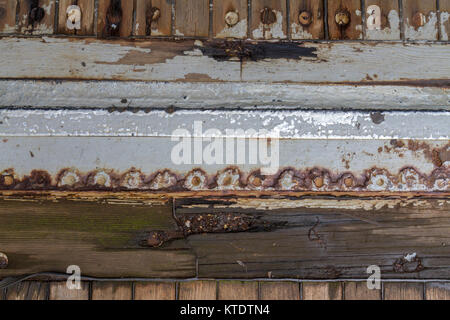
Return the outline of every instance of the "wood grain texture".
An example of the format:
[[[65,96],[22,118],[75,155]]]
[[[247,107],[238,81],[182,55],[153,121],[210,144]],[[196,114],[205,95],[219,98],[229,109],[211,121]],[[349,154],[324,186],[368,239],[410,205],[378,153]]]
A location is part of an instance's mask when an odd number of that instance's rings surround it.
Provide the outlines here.
[[[324,4],[323,0],[290,0],[290,25],[288,29],[290,33],[291,39],[297,40],[310,39],[324,39],[325,35],[324,28],[324,18],[325,20]],[[309,25],[302,25],[302,24],[299,18],[300,13],[307,11],[311,17],[311,21]]]
[[[172,31],[172,8],[173,4],[172,1],[164,0],[137,0],[136,5],[136,19],[134,35],[139,36],[170,36]],[[152,21],[149,26],[146,17],[148,10],[152,8],[156,8],[160,10],[160,17],[156,21]]]
[[[58,28],[58,33],[72,35],[72,34],[79,35],[94,35],[95,31],[95,24],[94,20],[95,12],[95,0],[60,0],[59,3]],[[82,16],[81,19],[81,30],[69,30],[66,25],[67,19],[67,8],[72,5],[77,5],[80,7]]]
[[[405,38],[407,40],[438,40],[438,22],[436,2],[435,0],[424,1],[422,0],[403,0],[403,18]]]
[[[152,282],[139,282],[135,283],[134,290],[135,290],[134,295],[135,300],[176,300],[176,286],[175,282],[168,283]]]
[[[0,270],[0,277],[28,274],[44,271],[66,272],[67,266],[75,264],[79,266],[84,274],[102,277],[195,277],[195,257],[182,241],[174,243],[165,250],[143,250],[138,244],[142,232],[148,228],[159,230],[172,229],[174,225],[171,217],[172,213],[170,206],[162,207],[133,206],[113,204],[101,204],[77,202],[67,203],[21,203],[1,202],[0,207],[0,246],[13,262],[8,269]]]
[[[360,0],[328,0],[328,15],[329,37],[332,40],[355,40],[362,39],[363,35],[362,24],[362,19],[361,4]],[[336,22],[336,13],[340,11],[347,12],[350,16],[350,22],[345,26],[339,26]]]
[[[17,5],[18,1],[16,0],[0,0],[0,34],[4,34],[13,33],[16,31],[16,17]]]
[[[449,41],[450,31],[450,0],[439,0],[440,22],[439,20],[440,30],[440,40],[445,41]]]
[[[309,282],[305,283],[302,283],[302,289],[303,295],[302,293],[303,300],[342,300],[343,296],[342,283],[337,282],[335,283],[320,283]]]
[[[372,290],[368,288],[366,282],[346,282],[344,285],[344,294],[345,300],[381,300],[382,296],[382,291],[376,289]]]
[[[423,46],[418,44],[405,45],[398,43],[380,43],[375,46],[365,43],[304,43],[297,47],[284,51],[274,46],[273,53],[295,55],[297,59],[269,56],[258,61],[243,61],[216,59],[208,54],[214,50],[214,46],[203,42],[204,53],[190,40],[177,42],[149,41],[120,41],[103,42],[97,40],[63,39],[51,38],[44,41],[37,39],[5,38],[0,41],[0,49],[2,56],[0,63],[0,77],[6,79],[36,79],[119,80],[201,82],[231,81],[309,83],[344,83],[395,84],[419,80],[430,80],[447,79],[450,72],[450,63],[441,63],[448,60],[448,47],[439,44]],[[21,60],[20,68],[16,63]]]
[[[365,14],[365,39],[372,40],[401,40],[400,19],[400,14],[399,5],[398,1],[386,0],[365,0],[365,7],[367,12]],[[379,28],[373,29],[368,26],[368,19],[370,19],[370,12],[368,12],[369,7],[374,5],[378,6],[381,10],[381,24]]]
[[[300,287],[299,283],[295,282],[260,282],[260,300],[300,300]]]
[[[49,293],[49,284],[44,282],[25,281],[27,282],[22,282],[10,287],[6,288],[5,300],[47,300]]]
[[[66,281],[59,281],[57,282],[52,282],[51,281],[49,291],[50,289],[49,300],[89,300],[89,294],[90,282],[81,282],[81,290],[72,290],[67,287]]]
[[[213,5],[213,34],[215,38],[233,38],[242,39],[247,37],[248,29],[248,4],[247,0],[214,0]],[[230,27],[225,21],[225,17],[228,12],[234,12],[238,14],[239,18],[238,23]]]
[[[92,282],[92,300],[132,300],[132,293],[133,287],[131,282]]]
[[[29,19],[29,15],[30,9],[29,1],[25,0],[20,3],[19,9],[19,23],[18,27],[20,33],[27,34],[39,35],[52,34],[54,33],[54,25],[56,6],[56,0],[40,0],[39,3],[40,7],[44,9],[45,14],[43,18],[40,22],[30,23]]]
[[[125,0],[121,0],[122,17],[120,23],[120,28],[118,32],[118,36],[123,37],[128,37],[132,35],[133,27],[134,1]],[[105,0],[99,1],[98,10],[97,32],[100,37],[106,38],[112,35],[108,32],[107,21],[107,13],[110,6],[113,0]]]
[[[217,281],[196,281],[194,282],[183,282],[179,283],[179,300],[217,300]]]
[[[424,284],[420,283],[412,283],[410,282],[406,283],[396,282],[391,283],[384,283],[384,300],[423,300],[424,290]]]
[[[259,300],[258,287],[258,282],[228,281],[220,281],[218,289],[218,300]]]
[[[251,25],[250,37],[254,39],[263,39],[267,40],[274,39],[287,39],[287,16],[286,1],[272,0],[252,0],[251,5]],[[265,24],[262,22],[261,15],[262,12],[266,7],[274,13],[276,18],[274,23],[270,24]]]
[[[184,0],[182,1],[176,1],[175,10],[175,36],[198,37],[207,37],[209,34],[209,25],[210,21],[209,14],[209,0]]]
[[[431,283],[425,283],[425,299],[428,300],[450,300],[450,283],[429,282]]]

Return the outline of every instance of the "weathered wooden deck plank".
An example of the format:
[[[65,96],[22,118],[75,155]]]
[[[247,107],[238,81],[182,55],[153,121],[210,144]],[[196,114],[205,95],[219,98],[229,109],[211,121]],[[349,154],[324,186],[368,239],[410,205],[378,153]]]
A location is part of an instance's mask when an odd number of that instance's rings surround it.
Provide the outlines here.
[[[381,289],[368,289],[367,282],[348,282],[344,283],[344,294],[345,300],[381,300],[382,296],[382,292]]]
[[[131,282],[110,283],[106,282],[98,282],[96,281],[92,283],[92,300],[132,300],[133,292],[133,286]]]
[[[338,282],[323,283],[315,282],[317,283],[312,282],[302,283],[302,288],[303,292],[302,294],[303,300],[343,300],[343,284]]]
[[[183,282],[179,283],[179,300],[217,300],[217,291],[218,283],[215,281],[193,281],[191,282]]]
[[[293,282],[260,282],[260,300],[300,300],[300,287],[299,283]]]
[[[397,283],[384,283],[384,300],[423,300],[424,296],[424,283],[412,283],[408,282],[406,283],[399,282]]]
[[[134,300],[176,300],[176,282],[161,283],[163,282],[136,282],[134,288]]]
[[[50,283],[50,287],[49,300],[90,300],[89,294],[90,288],[91,283],[84,281],[80,283],[81,289],[72,290],[67,287],[66,281],[55,281]]]
[[[229,281],[220,281],[218,287],[218,300],[259,300],[259,289],[258,282]]]

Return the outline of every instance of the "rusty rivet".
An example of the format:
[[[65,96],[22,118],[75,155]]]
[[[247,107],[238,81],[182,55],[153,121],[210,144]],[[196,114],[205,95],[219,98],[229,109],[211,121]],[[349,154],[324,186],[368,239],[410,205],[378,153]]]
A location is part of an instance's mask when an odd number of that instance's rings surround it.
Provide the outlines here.
[[[304,26],[307,26],[311,24],[312,20],[312,14],[308,11],[301,11],[298,18],[300,24]]]
[[[4,181],[4,185],[9,186],[11,186],[14,182],[14,178],[11,176],[8,175],[3,177]]]
[[[194,176],[191,181],[191,184],[195,187],[199,186],[201,182],[201,181],[200,177],[196,176]]]
[[[96,184],[101,185],[99,186],[104,186],[106,183],[106,178],[103,175],[99,176],[96,180]]]
[[[275,12],[271,9],[267,7],[265,7],[261,12],[261,21],[263,24],[268,25],[275,23],[277,19],[276,16]]]
[[[426,17],[423,13],[419,12],[418,12],[413,16],[412,20],[413,26],[417,28],[424,26],[426,23]]]
[[[382,186],[384,185],[384,181],[381,177],[379,180],[378,178],[377,185],[381,187]]]
[[[353,186],[353,179],[349,177],[348,177],[344,179],[344,182],[345,186],[349,188]]]
[[[6,254],[0,252],[0,269],[4,269],[7,268],[8,264],[8,256],[7,258]]]
[[[73,185],[76,183],[76,180],[74,176],[70,174],[66,175],[63,179],[63,181],[62,181],[64,185],[72,186]]]
[[[314,183],[318,189],[319,188],[320,188],[324,186],[324,178],[322,177],[317,177],[314,179]]]
[[[225,17],[225,21],[228,26],[231,27],[237,24],[239,20],[239,16],[237,12],[233,11],[230,11],[226,13]]]
[[[341,9],[337,11],[335,15],[335,22],[340,26],[347,26],[350,22],[350,14],[348,10],[346,9]]]
[[[259,187],[262,185],[262,182],[260,178],[259,177],[255,177],[253,180],[253,182],[252,182],[254,186]]]

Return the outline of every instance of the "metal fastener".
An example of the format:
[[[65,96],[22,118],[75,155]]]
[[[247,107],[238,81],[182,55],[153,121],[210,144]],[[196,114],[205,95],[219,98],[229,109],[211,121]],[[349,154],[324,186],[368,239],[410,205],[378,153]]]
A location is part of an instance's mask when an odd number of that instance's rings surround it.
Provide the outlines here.
[[[275,12],[271,9],[267,7],[265,7],[261,12],[261,21],[263,24],[268,25],[275,23],[277,19],[276,16]]]
[[[298,18],[300,24],[304,26],[307,26],[311,24],[312,20],[312,14],[308,11],[301,11]]]
[[[67,20],[66,25],[69,30],[77,30],[81,29],[81,8],[76,5],[72,5],[67,8],[66,12],[67,16]]]
[[[6,254],[0,252],[0,269],[4,269],[7,268],[8,264],[8,256],[7,258]]]
[[[237,24],[239,20],[239,16],[237,12],[233,11],[230,11],[226,13],[225,17],[225,21],[228,26],[231,27]]]
[[[338,25],[344,27],[342,26],[346,26],[350,23],[350,19],[351,20],[349,11],[346,9],[341,9],[337,11],[335,15],[335,20]]]
[[[3,177],[3,184],[6,186],[11,186],[14,182],[14,178],[12,176],[8,175],[7,175]]]

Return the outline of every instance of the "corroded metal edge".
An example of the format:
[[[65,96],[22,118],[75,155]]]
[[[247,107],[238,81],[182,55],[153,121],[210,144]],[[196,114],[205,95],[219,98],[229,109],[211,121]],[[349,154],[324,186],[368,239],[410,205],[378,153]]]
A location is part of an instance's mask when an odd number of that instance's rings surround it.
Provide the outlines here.
[[[201,191],[266,191],[270,192],[289,191],[340,192],[443,192],[450,191],[450,166],[442,165],[426,175],[411,167],[407,167],[396,173],[392,173],[385,169],[373,167],[366,170],[360,175],[355,175],[350,172],[335,174],[324,168],[303,169],[291,168],[283,168],[273,175],[262,175],[260,170],[249,172],[242,172],[238,167],[229,167],[219,171],[215,174],[207,173],[200,168],[184,173],[176,173],[168,169],[161,170],[150,174],[146,174],[136,168],[132,168],[125,172],[118,172],[104,169],[87,172],[81,172],[72,168],[63,169],[55,177],[43,170],[34,170],[27,175],[19,177],[12,168],[4,170],[0,173],[0,190],[55,190],[94,191],[162,191],[166,192]]]

